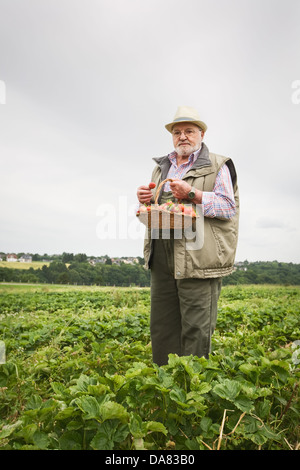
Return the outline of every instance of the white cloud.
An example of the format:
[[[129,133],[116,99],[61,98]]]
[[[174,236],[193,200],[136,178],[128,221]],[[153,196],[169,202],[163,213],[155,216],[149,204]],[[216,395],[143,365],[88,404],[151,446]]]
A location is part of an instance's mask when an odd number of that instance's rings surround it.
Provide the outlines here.
[[[0,249],[4,251],[72,251],[114,255],[142,253],[142,244],[129,239],[99,241],[96,234],[98,205],[107,201],[117,206],[118,198],[125,195],[134,201],[137,186],[149,182],[153,166],[152,157],[163,155],[171,150],[171,140],[163,125],[173,117],[178,105],[195,105],[209,126],[205,140],[211,151],[231,156],[236,164],[241,196],[241,223],[238,259],[275,259],[300,261],[296,242],[300,229],[296,217],[299,205],[298,192],[300,106],[292,101],[292,84],[300,78],[298,59],[299,30],[297,22],[300,8],[298,0],[213,0],[209,3],[199,0],[188,0],[183,4],[177,0],[142,2],[138,0],[91,0],[85,3],[78,0],[62,0],[58,3],[47,0],[16,0],[0,3],[0,78],[6,85],[6,104],[0,106],[0,133],[1,183],[0,192],[1,224]],[[293,243],[286,243],[285,236],[289,226]]]

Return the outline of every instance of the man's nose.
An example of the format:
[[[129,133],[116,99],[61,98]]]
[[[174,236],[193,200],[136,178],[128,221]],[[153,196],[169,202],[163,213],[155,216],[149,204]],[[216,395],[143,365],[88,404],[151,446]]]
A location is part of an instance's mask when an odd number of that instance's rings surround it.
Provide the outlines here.
[[[186,138],[186,136],[184,132],[185,131],[181,131],[180,138],[181,140],[185,140]]]

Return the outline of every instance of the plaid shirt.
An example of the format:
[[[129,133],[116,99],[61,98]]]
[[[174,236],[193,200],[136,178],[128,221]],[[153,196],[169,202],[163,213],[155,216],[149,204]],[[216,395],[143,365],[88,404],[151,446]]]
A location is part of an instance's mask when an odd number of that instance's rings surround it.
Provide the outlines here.
[[[214,187],[212,192],[203,192],[202,199],[202,207],[204,216],[211,217],[216,217],[228,219],[232,218],[235,214],[235,201],[234,194],[230,172],[226,164],[224,164],[217,175]],[[176,179],[174,178],[182,179],[187,172],[191,168],[198,157],[201,147],[196,152],[190,155],[188,161],[182,164],[178,167],[177,165],[176,152],[172,152],[168,156],[171,163],[167,178]],[[164,191],[170,191],[170,185],[167,181],[164,186]]]

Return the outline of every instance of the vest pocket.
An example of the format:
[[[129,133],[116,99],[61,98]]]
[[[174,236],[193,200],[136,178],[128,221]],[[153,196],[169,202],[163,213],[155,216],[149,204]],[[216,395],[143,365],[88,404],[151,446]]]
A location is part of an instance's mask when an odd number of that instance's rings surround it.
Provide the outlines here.
[[[214,237],[218,253],[218,256],[220,256],[222,255],[224,251],[224,247],[222,247],[221,241],[218,235],[218,229],[212,225],[211,227],[212,233]]]

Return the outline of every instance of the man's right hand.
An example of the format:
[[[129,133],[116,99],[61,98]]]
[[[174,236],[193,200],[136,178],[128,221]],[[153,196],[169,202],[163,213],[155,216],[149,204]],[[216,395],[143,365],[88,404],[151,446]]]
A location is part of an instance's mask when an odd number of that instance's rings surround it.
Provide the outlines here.
[[[149,186],[139,186],[137,190],[137,197],[140,203],[143,204],[149,204],[152,198],[153,198],[153,194],[151,190],[150,191]]]

